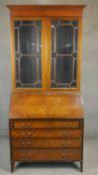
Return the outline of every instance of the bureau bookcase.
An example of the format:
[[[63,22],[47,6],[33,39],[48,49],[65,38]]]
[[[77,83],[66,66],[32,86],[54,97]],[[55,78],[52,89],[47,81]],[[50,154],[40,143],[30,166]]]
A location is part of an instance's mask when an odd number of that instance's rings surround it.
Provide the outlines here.
[[[11,50],[12,72],[12,91],[10,103],[9,118],[9,128],[11,160],[11,172],[14,172],[15,162],[59,162],[80,161],[80,170],[83,171],[83,142],[84,114],[83,101],[80,92],[81,55],[82,37],[82,13],[85,6],[81,5],[70,6],[66,5],[9,5],[11,20]]]

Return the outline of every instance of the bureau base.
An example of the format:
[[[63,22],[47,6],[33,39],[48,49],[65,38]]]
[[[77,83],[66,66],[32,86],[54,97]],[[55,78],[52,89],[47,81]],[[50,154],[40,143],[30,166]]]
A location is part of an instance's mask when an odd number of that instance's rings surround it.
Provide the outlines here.
[[[51,95],[44,95],[36,96],[29,94],[13,94],[11,100],[10,109],[9,130],[10,141],[11,163],[11,171],[14,172],[15,162],[71,162],[76,161],[80,162],[80,170],[83,171],[83,143],[84,127],[83,108],[81,96],[77,94]],[[42,104],[39,112],[39,100],[43,101],[41,100],[44,99],[44,105]],[[18,103],[16,103],[16,100],[18,96]]]
[[[80,163],[80,170],[82,173],[83,169],[83,136],[84,120],[82,119],[54,119],[56,120],[50,119],[21,119],[10,119],[9,122],[10,134],[10,138],[11,158],[11,172],[14,172],[15,162],[68,162],[79,161]]]

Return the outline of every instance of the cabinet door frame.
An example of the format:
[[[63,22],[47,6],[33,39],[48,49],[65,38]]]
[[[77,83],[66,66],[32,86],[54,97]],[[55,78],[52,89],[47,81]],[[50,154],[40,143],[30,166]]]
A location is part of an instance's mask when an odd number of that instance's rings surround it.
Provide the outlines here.
[[[46,90],[46,75],[45,77],[46,73],[46,49],[47,51],[46,46],[47,46],[46,41],[46,19],[42,17],[11,17],[11,54],[12,70],[12,91],[15,92],[45,92]],[[41,53],[42,57],[42,87],[40,88],[17,88],[16,85],[16,70],[15,55],[15,37],[14,26],[14,22],[18,20],[25,20],[23,21],[29,20],[27,21],[36,20],[41,20],[42,24],[42,53],[41,51],[42,55]]]
[[[72,17],[68,17],[64,16],[66,17],[48,17],[47,22],[47,36],[48,44],[47,48],[48,52],[47,57],[47,74],[46,72],[47,76],[47,91],[52,92],[62,92],[66,91],[64,92],[69,91],[80,91],[80,82],[81,66],[81,60],[82,44],[82,17],[78,16],[80,17],[77,17],[73,16],[75,17],[70,16]],[[78,20],[79,22],[78,40],[78,50],[77,52],[78,54],[77,59],[78,57],[77,62],[77,84],[75,88],[51,88],[51,20]]]
[[[66,16],[62,17],[64,16],[57,17],[59,16],[49,17],[25,17],[27,16],[23,17],[24,16],[20,17],[11,17],[11,52],[12,70],[12,88],[13,92],[57,92],[76,91],[80,91],[80,83],[81,65],[81,61],[82,43],[82,16],[77,16],[79,17],[73,16],[69,16],[71,17]],[[74,88],[51,88],[51,20],[54,20],[52,19],[59,20],[78,20],[79,22],[79,26],[78,43],[78,55],[77,72],[77,86]],[[16,85],[16,71],[15,54],[15,43],[14,26],[14,21],[17,20],[41,20],[42,22],[42,88],[17,88]]]

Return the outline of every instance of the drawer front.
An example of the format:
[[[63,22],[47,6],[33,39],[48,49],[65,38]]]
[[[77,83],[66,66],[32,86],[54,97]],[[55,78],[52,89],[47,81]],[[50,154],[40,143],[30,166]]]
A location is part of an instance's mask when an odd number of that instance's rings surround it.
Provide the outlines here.
[[[11,125],[12,129],[28,129],[43,128],[79,128],[80,126],[80,122],[79,120],[75,121],[67,120],[60,121],[62,120],[58,121],[44,120],[37,121],[33,120],[20,121],[22,120],[19,121],[15,120],[16,121],[11,121],[12,123]]]
[[[63,130],[65,129],[59,130],[40,130],[36,129],[38,130],[20,130],[22,131],[16,130],[11,130],[11,137],[16,138],[23,138],[21,137],[25,138],[29,138],[27,137],[32,138],[56,138],[54,137],[59,138],[80,138],[81,136],[81,130]]]
[[[81,146],[81,139],[12,139],[12,147],[15,148],[80,148]]]
[[[81,160],[81,151],[79,150],[66,150],[58,149],[52,150],[54,149],[38,150],[39,149],[29,150],[25,149],[23,150],[19,149],[21,150],[17,149],[13,149],[12,152],[12,160],[17,161],[52,161],[59,160],[57,161],[61,160],[66,161]]]

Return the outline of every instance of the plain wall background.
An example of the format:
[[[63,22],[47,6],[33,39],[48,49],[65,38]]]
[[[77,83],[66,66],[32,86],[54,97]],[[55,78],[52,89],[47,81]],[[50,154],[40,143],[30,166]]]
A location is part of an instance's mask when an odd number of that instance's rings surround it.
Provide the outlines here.
[[[18,1],[12,0],[0,0],[0,135],[8,135],[8,119],[9,103],[11,91],[11,58],[10,37],[10,20],[9,11],[6,6],[8,4],[86,4],[87,6],[84,11],[83,24],[83,41],[82,58],[82,62],[81,87],[81,91],[83,96],[85,109],[85,134],[86,138],[98,138],[98,0],[16,0]]]

